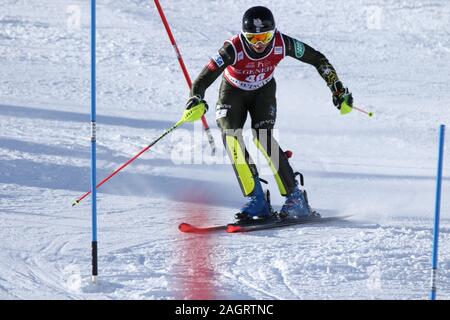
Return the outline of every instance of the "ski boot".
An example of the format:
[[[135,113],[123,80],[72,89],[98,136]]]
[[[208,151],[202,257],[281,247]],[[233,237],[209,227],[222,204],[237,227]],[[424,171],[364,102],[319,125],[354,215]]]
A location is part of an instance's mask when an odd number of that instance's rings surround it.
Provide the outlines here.
[[[292,192],[286,198],[286,200],[279,213],[279,217],[282,219],[291,218],[296,218],[312,216],[319,216],[319,214],[312,210],[309,205],[307,195],[305,190],[300,190],[296,180],[296,185]],[[303,179],[303,174],[296,172],[295,175],[300,175],[300,183],[303,187],[304,182]]]
[[[261,179],[255,176],[255,187],[253,191],[248,198],[248,202],[240,209],[240,212],[235,215],[235,219],[239,222],[244,222],[259,221],[264,220],[269,218],[273,215],[270,203],[269,194],[267,190],[267,196],[265,196],[261,185]]]

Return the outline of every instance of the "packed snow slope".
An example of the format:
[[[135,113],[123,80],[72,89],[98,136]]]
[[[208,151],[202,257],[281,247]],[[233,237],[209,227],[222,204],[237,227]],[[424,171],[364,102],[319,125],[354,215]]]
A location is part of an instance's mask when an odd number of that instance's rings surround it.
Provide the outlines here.
[[[450,92],[450,2],[445,0],[299,1],[257,1],[272,8],[280,31],[299,39],[325,54],[353,93],[356,105],[376,113],[373,119],[355,111],[343,117],[332,105],[330,92],[314,68],[287,57],[275,71],[278,85],[278,133],[281,146],[294,152],[291,164],[304,174],[311,205],[325,216],[351,216],[344,222],[242,234],[186,235],[176,230],[179,223],[217,224],[230,222],[243,200],[232,170],[225,158],[214,110],[220,80],[216,80],[205,96],[211,107],[207,117],[219,148],[217,158],[211,158],[200,125],[186,125],[172,133],[98,190],[99,283],[90,285],[91,210],[89,197],[72,209],[71,202],[90,189],[89,1],[76,0],[0,0],[0,299],[428,299],[430,275],[438,128],[441,123],[449,124]],[[98,0],[97,123],[98,180],[121,165],[179,119],[189,91],[154,5],[151,0]],[[241,15],[254,1],[161,1],[192,78],[196,76],[225,39],[240,31]],[[450,299],[450,201],[448,147],[445,156],[439,262],[438,299]],[[262,176],[268,180],[276,210],[284,202],[267,167],[259,160]],[[262,160],[248,139],[253,158]]]

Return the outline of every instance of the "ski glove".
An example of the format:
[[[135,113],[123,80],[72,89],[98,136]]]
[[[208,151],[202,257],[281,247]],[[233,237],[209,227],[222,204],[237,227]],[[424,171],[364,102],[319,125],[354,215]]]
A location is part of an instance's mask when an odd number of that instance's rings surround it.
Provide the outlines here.
[[[201,97],[197,95],[193,95],[195,96],[190,97],[187,102],[186,105],[186,110],[188,110],[202,103],[205,105],[205,114],[209,107],[205,100],[201,99]]]
[[[348,89],[343,86],[342,82],[338,80],[333,85],[332,84],[330,89],[332,90],[333,96],[333,103],[341,112],[341,114],[345,114],[351,112],[353,104],[353,99],[352,94]]]
[[[208,105],[205,100],[202,99],[198,96],[196,95],[192,97],[187,101],[185,110],[183,116],[183,121],[188,122],[193,122],[198,120],[206,113],[208,109]]]

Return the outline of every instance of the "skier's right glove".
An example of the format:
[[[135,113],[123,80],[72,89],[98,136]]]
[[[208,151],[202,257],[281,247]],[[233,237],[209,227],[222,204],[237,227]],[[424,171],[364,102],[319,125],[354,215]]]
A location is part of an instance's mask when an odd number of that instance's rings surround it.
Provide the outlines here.
[[[192,108],[202,103],[204,104],[206,109],[205,112],[208,110],[208,106],[205,100],[203,100],[199,95],[195,95],[191,97],[187,100],[186,107],[187,110]]]
[[[205,100],[201,99],[201,97],[196,95],[194,95],[188,99],[183,117],[185,122],[191,122],[199,120],[207,111],[209,107]]]
[[[353,104],[353,99],[352,94],[353,93],[349,92],[348,88],[345,88],[340,80],[337,80],[330,88],[333,94],[333,103],[341,112],[341,114],[345,114],[351,112]]]

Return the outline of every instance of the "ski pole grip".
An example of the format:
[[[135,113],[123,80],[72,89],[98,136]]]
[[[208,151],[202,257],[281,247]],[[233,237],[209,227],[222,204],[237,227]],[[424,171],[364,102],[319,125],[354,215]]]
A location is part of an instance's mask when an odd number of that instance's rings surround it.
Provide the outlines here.
[[[189,109],[185,110],[182,117],[180,121],[185,122],[194,122],[201,119],[204,114],[205,114],[206,110],[205,102],[204,104],[203,102]]]

